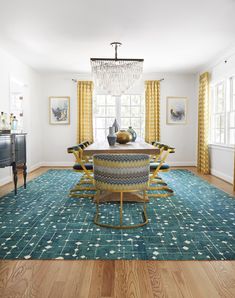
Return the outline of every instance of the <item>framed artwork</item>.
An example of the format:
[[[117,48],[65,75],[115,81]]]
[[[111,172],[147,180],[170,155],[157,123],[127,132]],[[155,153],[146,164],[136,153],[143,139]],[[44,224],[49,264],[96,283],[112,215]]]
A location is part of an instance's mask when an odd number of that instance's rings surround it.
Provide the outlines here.
[[[62,96],[51,96],[53,97],[49,97],[49,120],[50,124],[60,124],[58,125],[64,124],[62,125],[70,124],[70,97]]]
[[[167,124],[186,124],[187,116],[187,97],[167,97]]]

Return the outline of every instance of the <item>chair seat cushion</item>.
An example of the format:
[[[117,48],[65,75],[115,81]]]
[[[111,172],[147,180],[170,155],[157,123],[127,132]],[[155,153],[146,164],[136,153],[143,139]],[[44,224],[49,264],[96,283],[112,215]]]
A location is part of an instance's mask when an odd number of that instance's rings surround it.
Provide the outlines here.
[[[150,165],[150,170],[154,170],[159,166],[159,162],[151,162]],[[160,170],[167,170],[171,167],[167,164],[165,163],[164,162],[160,168]]]
[[[82,166],[78,163],[75,163],[73,167],[74,170],[83,170]],[[84,165],[87,170],[93,170],[93,164],[89,163],[85,163]]]

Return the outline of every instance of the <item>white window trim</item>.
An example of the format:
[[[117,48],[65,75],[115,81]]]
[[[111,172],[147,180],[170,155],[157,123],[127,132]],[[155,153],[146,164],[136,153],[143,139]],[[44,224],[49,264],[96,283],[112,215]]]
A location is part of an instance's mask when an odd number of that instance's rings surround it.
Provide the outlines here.
[[[224,143],[216,143],[213,139],[214,130],[215,130],[213,122],[213,116],[217,114],[221,115],[222,114],[224,115],[225,119],[225,124],[224,131],[226,132],[226,93],[226,80],[224,79],[218,81],[211,86],[211,95],[210,114],[210,123],[209,128],[210,126],[209,135],[209,139],[211,144],[218,145],[226,145],[226,133],[224,136]],[[225,96],[224,111],[223,113],[215,113],[215,87],[219,85],[220,84],[224,84],[224,92]],[[220,129],[221,131],[221,128]]]
[[[209,144],[208,147],[214,149],[218,149],[228,151],[234,151],[234,146],[232,145],[227,145],[213,144]]]
[[[230,118],[230,113],[231,113],[235,112],[235,107],[233,105],[233,95],[235,91],[234,89],[233,91],[233,80],[235,83],[235,76],[230,76],[229,79],[229,84],[228,82],[229,88],[229,92],[228,96],[229,100],[229,111],[227,111],[227,139],[229,144],[230,142],[230,129],[234,129],[235,127],[231,127],[229,124]]]
[[[229,150],[234,148],[234,145],[230,145],[229,134],[229,119],[228,114],[229,116],[230,111],[228,111],[228,99],[230,102],[230,106],[232,101],[232,95],[233,97],[231,90],[232,79],[235,79],[235,74],[230,74],[224,78],[212,83],[210,87],[210,95],[211,93],[210,100],[210,111],[209,132],[209,147],[214,148],[226,148]],[[225,129],[224,127],[225,132],[224,139],[224,143],[217,143],[213,141],[213,117],[211,116],[215,115],[214,110],[214,106],[215,102],[214,99],[214,95],[215,87],[221,83],[224,83],[225,93],[225,110],[224,114],[225,120]]]

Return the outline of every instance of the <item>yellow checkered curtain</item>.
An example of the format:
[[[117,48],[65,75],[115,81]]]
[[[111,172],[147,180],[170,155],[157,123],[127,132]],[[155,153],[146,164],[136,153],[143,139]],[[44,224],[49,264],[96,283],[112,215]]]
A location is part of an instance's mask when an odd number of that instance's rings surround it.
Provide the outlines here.
[[[159,81],[153,80],[155,81],[145,81],[145,103],[146,107],[145,116],[146,114],[145,121],[145,141],[149,143],[160,140],[160,81]]]
[[[77,138],[77,142],[80,143],[84,141],[94,142],[93,141],[93,119],[92,104],[93,86],[93,82],[91,81],[78,81],[77,87],[78,107],[78,123]]]
[[[209,165],[209,154],[208,143],[209,121],[209,74],[210,73],[206,72],[201,75],[200,74],[199,87],[199,93],[198,116],[198,154],[197,167],[198,171],[202,173],[203,174],[209,174],[210,170]]]

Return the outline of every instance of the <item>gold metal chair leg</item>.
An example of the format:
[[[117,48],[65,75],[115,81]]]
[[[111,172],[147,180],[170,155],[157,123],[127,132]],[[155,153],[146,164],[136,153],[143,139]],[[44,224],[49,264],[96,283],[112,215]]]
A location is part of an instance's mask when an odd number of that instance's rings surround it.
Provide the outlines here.
[[[122,218],[123,204],[123,192],[120,192],[120,225],[122,225]]]
[[[164,198],[174,196],[174,193],[172,192],[166,192],[168,193],[154,194],[148,194],[148,197],[155,198]]]
[[[167,186],[150,186],[149,185],[148,190],[164,190],[169,192],[173,192],[174,191]]]
[[[74,198],[90,198],[94,197],[95,194],[88,194],[80,193],[82,194],[70,192],[69,195],[69,197]]]
[[[150,174],[150,180],[162,180],[163,179],[159,176],[158,175],[153,177],[153,176],[154,175]],[[151,178],[152,178],[153,179],[151,179]]]
[[[149,193],[147,195],[148,197],[157,198],[169,197],[174,195],[174,191],[168,187],[167,186],[159,187],[151,187],[151,186],[147,189],[150,190],[156,190],[165,191],[165,193],[156,193],[158,194],[154,193],[155,194]]]
[[[88,179],[83,179],[81,180],[80,180],[78,184],[91,184],[92,182],[92,180]]]
[[[83,193],[87,191],[91,192],[89,191],[94,191],[96,190],[94,186],[92,185],[85,187],[81,185],[77,185],[72,189],[70,189],[69,196],[69,197],[80,198],[90,197],[94,197],[95,193]]]
[[[92,193],[84,193],[84,191],[96,191],[96,188],[94,187],[94,183],[93,179],[91,179],[87,178],[85,174],[84,174],[76,185],[71,189],[70,188],[69,197],[76,198],[84,198],[88,197],[89,198],[94,197],[94,194]],[[84,185],[87,184],[86,186]]]
[[[157,198],[164,197],[169,197],[174,195],[174,191],[166,185],[168,184],[158,176],[155,177],[150,178],[150,185],[148,189],[149,190],[157,190],[164,191],[167,193],[150,194],[148,194],[148,197],[153,197]],[[161,179],[160,181],[158,180],[159,178]]]
[[[168,184],[166,182],[161,179],[155,178],[154,179],[150,179],[150,184],[158,184],[166,186]]]
[[[84,187],[80,185],[75,186],[72,190],[71,188],[70,192],[83,191],[89,191],[96,190],[96,188],[95,187],[91,185],[91,186]]]
[[[80,179],[78,183],[78,185],[81,184],[93,184],[93,176],[92,178],[88,177],[84,174]]]
[[[144,193],[144,197],[143,204],[144,202],[143,215],[144,221],[141,223],[127,226],[123,225],[122,226],[123,220],[123,192],[120,192],[120,209],[119,213],[120,219],[120,225],[116,225],[104,224],[99,222],[99,205],[100,191],[97,191],[96,200],[96,213],[94,219],[94,223],[99,226],[108,228],[119,229],[130,229],[140,227],[145,225],[148,223],[148,219],[146,209],[146,201],[147,195],[145,190]]]

